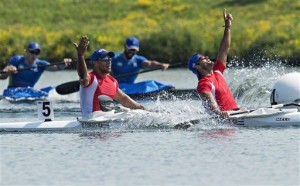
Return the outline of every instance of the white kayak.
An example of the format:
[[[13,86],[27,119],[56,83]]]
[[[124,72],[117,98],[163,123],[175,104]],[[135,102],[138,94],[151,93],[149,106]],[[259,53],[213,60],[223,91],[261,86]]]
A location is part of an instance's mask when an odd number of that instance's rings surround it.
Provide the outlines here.
[[[132,110],[120,112],[116,112],[114,110],[107,112],[95,112],[85,119],[64,120],[58,121],[36,121],[20,122],[0,123],[0,131],[13,132],[45,131],[61,131],[65,132],[70,131],[80,131],[83,129],[109,129],[120,128],[123,122],[125,122],[134,115],[143,114],[147,115],[148,111],[140,110]],[[254,127],[277,127],[300,126],[300,111],[296,108],[286,108],[261,108],[251,111],[231,112],[230,119],[230,124],[235,126]],[[205,118],[200,120],[192,120],[189,122],[184,122],[180,124],[174,125],[174,129],[184,129],[194,125],[201,125],[202,122],[205,122]]]
[[[71,120],[67,121],[66,120],[62,121],[36,121],[20,122],[0,123],[0,131],[10,132],[14,132],[33,131],[66,131],[71,130],[82,129],[82,126],[80,122],[76,120]]]
[[[300,126],[300,113],[298,109],[296,108],[284,108],[284,107],[279,109],[277,108],[260,108],[253,111],[243,112],[235,114],[230,115],[230,121],[235,125],[239,126],[256,127],[279,127],[296,126]]]
[[[39,131],[79,131],[82,129],[108,129],[119,128],[123,121],[126,121],[126,119],[135,114],[139,114],[147,112],[143,110],[134,110],[119,112],[113,110],[108,112],[100,112],[102,111],[92,113],[88,118],[83,118],[71,120],[66,120],[34,121],[10,122],[4,123],[0,123],[0,131],[11,132],[18,132]]]
[[[296,126],[300,126],[300,73],[294,72],[282,76],[275,83],[272,88],[272,92],[270,96],[270,102],[272,106],[269,108],[261,108],[251,111],[245,113],[241,113],[236,115],[232,114],[230,117],[235,125],[241,126],[256,127],[275,127]]]

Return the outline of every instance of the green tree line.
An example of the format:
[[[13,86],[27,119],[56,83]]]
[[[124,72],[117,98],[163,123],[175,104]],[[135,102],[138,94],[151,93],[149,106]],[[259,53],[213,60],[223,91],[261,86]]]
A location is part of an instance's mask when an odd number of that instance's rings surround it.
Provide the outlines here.
[[[290,0],[179,0],[58,0],[45,1],[35,0],[0,0],[0,55],[1,59],[0,65],[4,65],[13,55],[24,53],[24,49],[29,42],[36,41],[42,46],[42,52],[40,57],[51,62],[59,62],[65,57],[76,59],[76,55],[73,43],[78,41],[82,35],[87,35],[90,39],[90,47],[86,57],[87,59],[94,49],[101,48],[118,52],[122,52],[125,39],[130,36],[136,36],[140,41],[140,54],[148,58],[170,63],[187,62],[189,56],[196,52],[200,52],[209,56],[214,59],[224,30],[223,26],[224,22],[222,16],[224,7],[234,18],[232,29],[232,44],[229,58],[239,58],[247,64],[252,63],[254,56],[266,57],[270,59],[277,59],[293,65],[300,65],[300,27],[299,20],[300,1]],[[255,64],[260,64],[259,59]]]

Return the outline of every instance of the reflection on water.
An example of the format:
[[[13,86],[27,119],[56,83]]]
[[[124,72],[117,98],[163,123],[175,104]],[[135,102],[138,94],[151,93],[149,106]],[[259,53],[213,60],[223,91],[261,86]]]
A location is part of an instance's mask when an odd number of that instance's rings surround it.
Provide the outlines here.
[[[102,132],[88,131],[84,131],[86,132],[82,132],[79,136],[83,138],[92,139],[100,140],[102,141],[109,140],[120,137],[122,134],[122,132]]]
[[[203,134],[207,137],[210,138],[218,139],[222,139],[223,137],[234,136],[237,132],[238,134],[238,130],[236,129],[219,129],[217,130],[207,131]]]

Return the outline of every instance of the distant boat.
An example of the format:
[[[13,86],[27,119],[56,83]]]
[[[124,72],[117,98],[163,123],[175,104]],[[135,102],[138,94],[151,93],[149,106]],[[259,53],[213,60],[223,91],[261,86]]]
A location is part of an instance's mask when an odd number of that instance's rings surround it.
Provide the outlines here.
[[[149,80],[147,81],[142,81],[137,83],[131,84],[120,84],[119,86],[121,90],[132,98],[141,100],[142,99],[155,99],[159,97],[163,99],[169,99],[173,96],[175,96],[181,98],[199,98],[195,89],[177,89],[172,85],[168,84],[164,84],[153,80]]]
[[[3,99],[7,100],[11,102],[30,102],[39,100],[43,100],[47,98],[48,97],[48,93],[56,87],[53,86],[49,86],[39,90],[31,87],[22,87],[10,88],[4,89],[3,94],[1,97]]]

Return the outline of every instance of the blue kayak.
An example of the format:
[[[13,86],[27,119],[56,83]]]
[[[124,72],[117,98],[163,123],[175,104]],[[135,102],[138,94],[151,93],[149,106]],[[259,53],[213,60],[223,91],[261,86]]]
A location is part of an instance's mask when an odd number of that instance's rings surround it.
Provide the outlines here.
[[[8,88],[3,91],[3,93],[2,98],[12,102],[27,101],[33,101],[46,99],[48,97],[48,93],[53,89],[56,88],[52,86],[48,86],[39,90],[37,90],[31,87],[26,87]]]
[[[132,84],[129,84],[125,83],[119,84],[119,88],[125,93],[128,95],[135,95],[144,94],[153,93],[174,88],[174,86],[169,84],[165,84],[152,80],[147,80],[149,81],[144,81]]]

